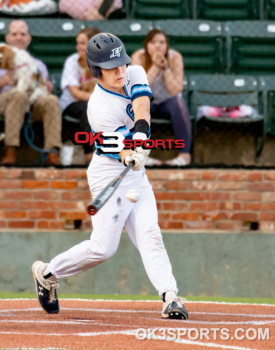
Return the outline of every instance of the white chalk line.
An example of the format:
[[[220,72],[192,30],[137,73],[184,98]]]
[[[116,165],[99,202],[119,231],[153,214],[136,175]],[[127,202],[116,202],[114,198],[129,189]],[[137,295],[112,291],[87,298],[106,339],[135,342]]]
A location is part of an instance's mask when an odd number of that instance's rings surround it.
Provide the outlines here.
[[[132,310],[110,309],[94,309],[88,308],[90,309],[82,308],[69,308],[65,307],[61,309],[63,310],[80,311],[91,312],[122,313],[160,313],[160,311],[159,310],[155,311],[151,310]],[[243,317],[264,318],[275,318],[275,315],[265,314],[266,315],[258,314],[242,314],[230,313],[208,312],[189,312],[190,315],[194,314],[201,315],[225,316]],[[18,315],[7,315],[6,312],[15,312],[36,311],[41,311],[41,308],[30,308],[26,309],[10,309],[0,310],[0,317],[3,316],[11,316],[9,317],[16,316],[20,316]],[[2,316],[1,313],[5,313]]]
[[[74,301],[95,302],[107,302],[118,303],[123,302],[121,303],[127,302],[156,303],[162,303],[162,301],[160,300],[126,300],[98,299],[90,299],[68,298],[59,298],[59,300],[64,301]],[[275,307],[275,304],[255,303],[247,303],[233,302],[203,301],[189,301],[187,300],[183,303],[198,304],[207,304],[228,305],[239,305],[258,306],[262,306]],[[13,299],[0,299],[0,304],[2,300],[3,301],[21,301],[19,300],[32,301],[36,300],[38,299],[28,298],[15,298]]]

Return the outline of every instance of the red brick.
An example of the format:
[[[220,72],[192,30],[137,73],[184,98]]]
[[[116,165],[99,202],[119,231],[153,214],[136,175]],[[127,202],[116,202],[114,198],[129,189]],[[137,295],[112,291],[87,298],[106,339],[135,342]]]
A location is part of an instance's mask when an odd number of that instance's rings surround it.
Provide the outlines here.
[[[217,203],[213,202],[205,203],[207,202],[200,202],[196,203],[197,202],[190,204],[190,210],[193,211],[199,210],[202,211],[209,211],[216,210],[217,208]]]
[[[36,201],[32,200],[34,201],[21,201],[20,204],[20,208],[23,209],[27,209],[25,210],[32,209],[40,210],[47,209],[51,209],[49,202],[41,201]]]
[[[201,173],[200,169],[199,171],[194,171],[186,170],[185,173],[185,179],[188,180],[200,180],[201,178]]]
[[[56,221],[49,221],[49,228],[52,230],[64,230],[65,221],[64,223],[64,221],[60,221],[54,220]]]
[[[149,180],[149,181],[158,179],[160,178],[156,177],[156,172],[157,171],[153,170],[146,169],[146,174]]]
[[[21,178],[22,170],[20,169],[8,169],[6,172],[6,178],[9,179],[16,179]]]
[[[82,190],[86,190],[89,191],[89,185],[87,180],[78,180],[78,189]]]
[[[23,188],[34,189],[39,189],[43,188],[44,189],[49,188],[49,184],[48,181],[32,180],[22,180]]]
[[[158,193],[155,193],[155,196],[156,200],[175,200],[176,198],[176,194],[173,192],[162,192]]]
[[[211,193],[212,192],[208,193],[204,193],[204,196],[205,200],[211,200],[215,201],[224,200],[230,200],[232,194],[227,192],[228,193],[224,193],[220,192],[219,193],[215,192]]]
[[[242,182],[234,181],[236,182],[230,181],[226,181],[222,182],[218,182],[217,185],[220,190],[247,190],[247,182]]]
[[[45,179],[51,180],[56,179],[63,179],[64,177],[64,172],[63,170],[49,169],[39,169],[35,170],[35,178],[40,180]]]
[[[201,214],[202,218],[202,220],[207,221],[217,221],[224,220],[228,219],[228,213],[223,212],[219,212],[215,211],[216,212],[211,212],[203,213]]]
[[[240,222],[235,221],[237,222],[226,221],[222,221],[220,222],[216,222],[215,227],[216,225],[216,229],[223,230],[234,231],[238,231],[242,230],[243,224],[240,220]]]
[[[27,180],[27,179],[30,180],[34,180],[35,178],[34,171],[32,170],[23,170],[21,176],[22,179]]]
[[[33,221],[26,220],[22,220],[20,221],[8,221],[8,228],[25,229],[33,229],[35,226],[35,222]]]
[[[159,221],[159,225],[162,230],[169,229],[180,230],[183,229],[183,222],[166,221]]]
[[[190,188],[190,182],[184,181],[167,181],[166,184],[166,189],[169,190],[185,190]]]
[[[74,179],[80,179],[81,177],[81,170],[66,170],[65,175],[65,179],[69,180]]]
[[[261,209],[261,203],[247,203],[247,210],[258,211],[262,210]]]
[[[5,177],[5,171],[0,169],[0,179],[4,179]]]
[[[184,180],[185,178],[185,171],[180,169],[178,170],[172,170],[168,169],[170,170],[156,170],[155,173],[156,179],[161,180],[173,180],[171,181],[180,180]]]
[[[37,221],[37,228],[40,229],[49,229],[49,221]]]
[[[215,171],[203,171],[202,174],[202,180],[216,180],[217,174]]]
[[[261,203],[261,210],[266,211],[272,211],[274,210],[275,212],[275,203]]]
[[[51,181],[51,188],[58,189],[76,189],[77,187],[77,182],[75,181]]]
[[[162,205],[162,210],[169,211],[178,211],[187,210],[189,205],[183,202],[163,202]]]
[[[231,220],[242,221],[257,222],[258,220],[258,214],[254,213],[244,212],[240,212],[242,213],[235,213],[231,216]]]
[[[235,193],[233,197],[234,200],[247,201],[252,201],[256,202],[261,201],[261,194],[256,192],[237,192],[239,193]]]
[[[85,203],[82,201],[71,201],[69,202],[59,201],[57,202],[48,202],[49,204],[49,208],[53,210],[60,210],[64,211],[65,210],[77,210],[77,211],[81,210],[85,211],[86,209]]]
[[[31,219],[55,219],[56,217],[56,212],[54,211],[29,211],[28,213],[28,217]]]
[[[222,210],[246,210],[246,203],[235,202],[229,201],[225,201],[227,202],[220,202],[219,205],[219,209]]]
[[[25,211],[5,211],[4,216],[6,217],[4,218],[11,219],[19,219],[26,218],[26,216],[27,216]]]
[[[218,173],[218,179],[221,181],[247,181],[247,172],[234,171],[227,171],[223,173]]]
[[[49,190],[50,191],[37,191],[33,192],[33,198],[36,200],[58,200],[59,198],[59,193],[57,191],[53,191]]]
[[[256,172],[252,171],[254,172],[249,172],[248,175],[248,180],[251,181],[261,181],[262,179],[262,173],[260,172]]]
[[[263,173],[263,180],[269,180],[274,181],[275,179],[275,171],[270,171],[272,170],[268,171],[267,171]]]
[[[209,190],[214,191],[218,189],[218,183],[214,181],[193,181],[192,184],[192,189],[201,190]]]
[[[197,213],[185,212],[181,212],[183,213],[172,214],[172,219],[175,220],[194,221],[199,220],[199,214]]]
[[[275,202],[275,193],[270,192],[270,193],[268,192],[266,193],[261,193],[261,197],[263,202]]]
[[[0,228],[5,228],[7,224],[7,221],[1,221],[0,219]]]
[[[273,182],[259,182],[261,183],[257,183],[249,184],[248,186],[248,190],[251,191],[260,191],[265,192],[274,191],[275,189],[275,183]]]
[[[176,195],[176,199],[179,200],[195,201],[200,200],[204,200],[205,198],[205,194],[201,192],[183,192],[181,193],[177,193]]]
[[[161,221],[169,220],[170,218],[170,213],[163,213],[159,212],[158,215],[158,220]]]
[[[261,223],[260,221],[259,229],[264,232],[269,231],[275,231],[275,222],[266,222],[262,221]]]
[[[1,180],[0,183],[0,188],[4,189],[21,188],[22,184],[21,180]]]
[[[10,191],[6,190],[8,191],[4,191],[4,198],[7,199],[12,199],[23,200],[32,199],[32,192],[28,191]]]
[[[80,201],[78,200],[88,201],[92,199],[90,192],[74,192],[70,191],[72,192],[63,192],[61,196],[62,200],[69,200],[69,201],[73,200]]]
[[[260,221],[271,221],[269,222],[274,221],[275,223],[275,213],[271,212],[270,213],[266,212],[264,212],[260,214]]]
[[[19,201],[0,201],[0,209],[14,209],[18,208],[19,204]]]
[[[161,190],[165,187],[164,186],[165,182],[163,181],[152,181],[150,182],[154,191]]]
[[[60,219],[75,220],[82,220],[86,219],[87,215],[89,215],[82,211],[80,212],[72,211],[74,212],[61,212],[59,213],[59,217]]]
[[[213,229],[214,225],[212,222],[200,221],[186,221],[188,222],[184,222],[185,229],[191,229],[195,230],[206,229]]]

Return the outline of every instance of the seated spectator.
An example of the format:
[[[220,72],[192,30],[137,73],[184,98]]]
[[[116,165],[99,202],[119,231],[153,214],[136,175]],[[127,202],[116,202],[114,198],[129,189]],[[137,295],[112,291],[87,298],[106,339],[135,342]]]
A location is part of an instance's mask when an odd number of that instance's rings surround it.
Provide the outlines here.
[[[13,70],[8,71],[4,69],[0,69],[0,114],[5,116],[5,152],[1,164],[14,164],[16,161],[16,150],[20,145],[20,132],[24,121],[25,115],[29,108],[29,98],[26,92],[18,89],[11,89],[16,83],[13,76]],[[39,96],[30,107],[33,121],[42,120],[43,122],[45,144],[44,149],[49,151],[53,149],[53,152],[49,152],[46,160],[46,164],[52,164],[56,165],[60,164],[58,152],[62,146],[61,139],[61,112],[58,98],[52,94],[53,84],[49,81],[47,68],[41,60],[34,59],[46,83],[49,94]],[[29,33],[27,23],[21,20],[15,20],[10,23],[8,32],[5,38],[8,44],[19,49],[26,50],[31,42],[31,37]]]
[[[61,13],[65,13],[75,19],[80,20],[102,20],[110,18],[121,18],[121,10],[123,5],[121,0],[59,0],[59,9]]]
[[[61,88],[63,92],[60,98],[60,104],[63,117],[65,115],[80,119],[80,129],[74,131],[83,131],[90,132],[91,128],[88,121],[87,112],[87,104],[94,87],[96,83],[96,79],[93,78],[88,68],[86,61],[86,49],[90,38],[99,33],[98,28],[85,28],[79,32],[76,38],[76,48],[77,52],[71,55],[66,59],[63,70],[61,80]],[[92,157],[93,147],[86,143],[84,146],[85,159],[86,163],[89,163]]]
[[[172,49],[169,49],[169,41],[164,31],[157,29],[153,29],[146,36],[144,44],[144,49],[137,50],[132,56],[132,65],[142,65],[147,73],[148,80],[155,99],[151,104],[151,118],[160,118],[164,115],[169,115],[172,121],[174,131],[176,139],[185,139],[185,148],[181,149],[179,155],[175,158],[166,162],[169,165],[188,165],[191,160],[190,152],[191,144],[191,123],[190,118],[186,104],[181,94],[183,90],[183,75],[184,71],[183,64],[183,59],[180,53]],[[158,165],[161,163],[151,158],[151,165]]]

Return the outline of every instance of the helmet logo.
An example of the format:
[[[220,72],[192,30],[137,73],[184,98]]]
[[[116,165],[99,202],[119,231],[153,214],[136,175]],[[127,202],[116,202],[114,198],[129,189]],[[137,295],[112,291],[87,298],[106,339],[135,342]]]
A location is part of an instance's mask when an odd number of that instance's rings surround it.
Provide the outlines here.
[[[112,49],[112,56],[111,54],[110,58],[119,57],[120,57],[120,53],[122,49],[122,46],[118,47],[114,49]]]

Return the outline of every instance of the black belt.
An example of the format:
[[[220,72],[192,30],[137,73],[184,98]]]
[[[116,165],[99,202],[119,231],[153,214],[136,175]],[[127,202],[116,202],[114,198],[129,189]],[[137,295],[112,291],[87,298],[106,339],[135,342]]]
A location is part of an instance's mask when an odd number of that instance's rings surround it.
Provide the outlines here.
[[[95,152],[98,156],[105,155],[97,149]],[[111,158],[120,162],[122,161],[119,159]]]

